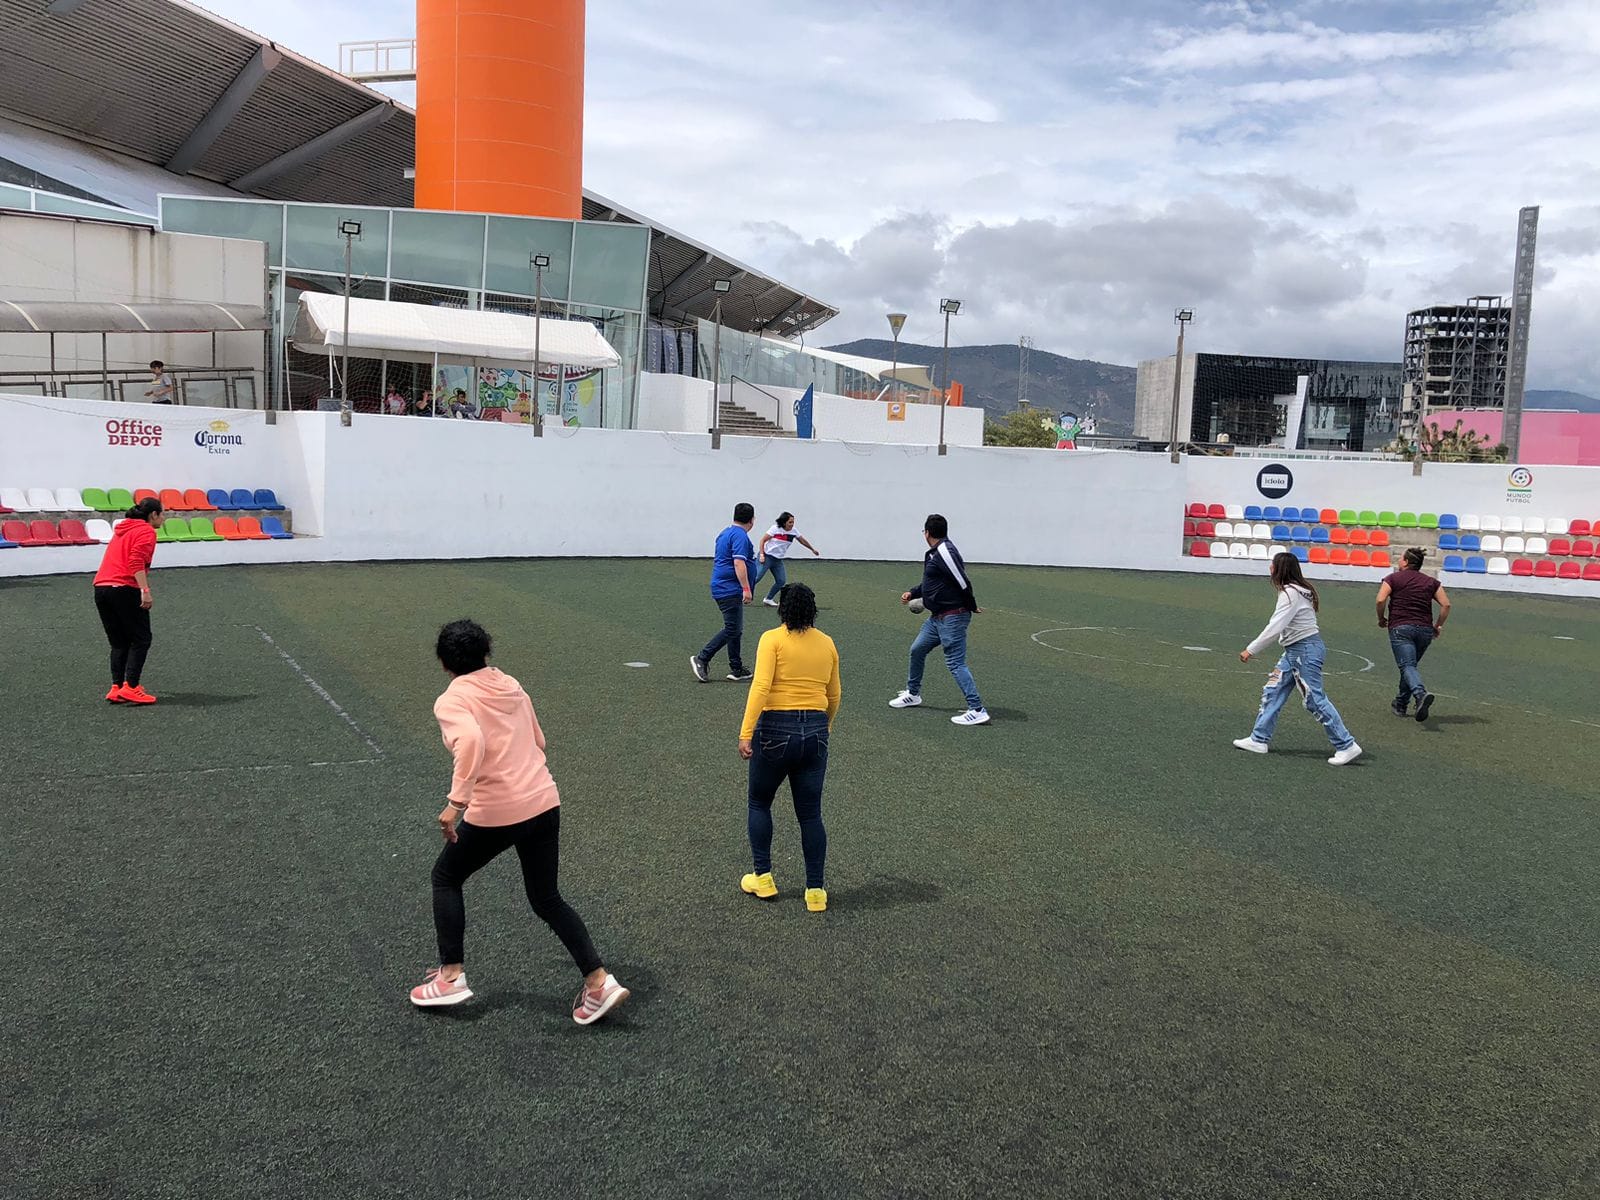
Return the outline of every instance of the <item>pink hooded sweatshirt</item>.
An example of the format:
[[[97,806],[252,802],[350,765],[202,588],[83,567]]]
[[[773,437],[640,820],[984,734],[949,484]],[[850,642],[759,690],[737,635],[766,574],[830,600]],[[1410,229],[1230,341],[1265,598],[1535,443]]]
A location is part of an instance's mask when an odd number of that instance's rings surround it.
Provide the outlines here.
[[[560,805],[557,787],[547,767],[544,736],[528,696],[516,679],[491,666],[455,678],[433,706],[445,743],[455,759],[449,800],[465,807],[464,819],[477,826],[506,826],[527,820]]]

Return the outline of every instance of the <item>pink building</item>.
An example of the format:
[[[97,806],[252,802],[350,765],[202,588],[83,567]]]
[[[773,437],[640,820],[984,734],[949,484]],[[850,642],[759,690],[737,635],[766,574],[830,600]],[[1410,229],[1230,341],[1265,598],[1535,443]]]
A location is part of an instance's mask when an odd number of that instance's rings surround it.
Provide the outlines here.
[[[1529,464],[1600,466],[1600,415],[1568,410],[1525,409],[1523,414],[1521,446],[1517,462]],[[1426,423],[1448,432],[1459,419],[1464,430],[1476,432],[1493,444],[1501,443],[1504,413],[1493,409],[1453,410],[1429,410]]]

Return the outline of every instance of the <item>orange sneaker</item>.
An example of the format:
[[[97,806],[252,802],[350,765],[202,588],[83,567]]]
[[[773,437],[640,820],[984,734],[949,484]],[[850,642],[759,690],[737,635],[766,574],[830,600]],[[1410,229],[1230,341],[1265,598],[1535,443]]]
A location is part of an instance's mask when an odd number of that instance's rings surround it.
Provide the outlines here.
[[[105,700],[112,703],[123,703],[122,690],[124,685],[120,683],[114,683],[105,696]]]
[[[157,703],[157,697],[147,691],[141,686],[123,684],[119,697],[121,702],[139,705],[148,705]]]

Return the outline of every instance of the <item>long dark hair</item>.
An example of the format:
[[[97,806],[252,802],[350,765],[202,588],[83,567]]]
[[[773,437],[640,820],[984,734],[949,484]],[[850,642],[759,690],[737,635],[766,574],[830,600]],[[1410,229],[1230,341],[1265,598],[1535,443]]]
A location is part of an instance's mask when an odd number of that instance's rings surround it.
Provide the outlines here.
[[[1317,591],[1304,577],[1299,560],[1292,552],[1281,552],[1273,557],[1270,577],[1273,584],[1280,591],[1291,585],[1304,589],[1310,596],[1314,611],[1320,611],[1320,601]]]
[[[151,517],[163,511],[163,506],[159,500],[153,497],[146,497],[135,504],[127,510],[125,515],[127,518],[141,520],[148,523]]]
[[[786,511],[780,513],[776,519],[775,524],[780,530],[784,529],[788,521],[793,520],[793,513]]]
[[[799,632],[814,626],[817,612],[815,594],[810,587],[802,583],[790,583],[781,589],[778,602],[779,616],[790,631]]]

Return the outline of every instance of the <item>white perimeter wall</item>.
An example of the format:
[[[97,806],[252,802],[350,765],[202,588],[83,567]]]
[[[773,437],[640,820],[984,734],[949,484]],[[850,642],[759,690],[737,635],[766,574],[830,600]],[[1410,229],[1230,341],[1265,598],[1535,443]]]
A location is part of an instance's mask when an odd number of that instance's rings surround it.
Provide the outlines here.
[[[976,562],[1261,574],[1263,564],[1210,562],[1184,557],[1180,511],[1189,500],[1249,503],[1262,460],[1189,458],[1175,467],[1162,455],[1091,451],[1064,452],[952,446],[943,458],[930,447],[732,437],[714,452],[708,434],[549,429],[538,439],[529,427],[356,415],[351,428],[340,428],[337,414],[294,413],[268,426],[265,413],[0,397],[0,484],[7,486],[272,486],[293,511],[299,538],[291,542],[163,547],[161,564],[546,556],[704,556],[738,500],[755,503],[759,523],[788,508],[828,558],[915,561],[924,549],[919,530],[928,511],[943,511],[965,556]],[[1431,467],[1419,482],[1406,464],[1296,462],[1293,502],[1438,511],[1505,511],[1506,467]],[[1542,467],[1535,470],[1533,515],[1600,516],[1600,470]],[[94,570],[99,549],[0,550],[0,575]],[[1600,596],[1600,583],[1452,576],[1450,586]],[[109,446],[105,421],[133,417],[162,425],[160,447]],[[193,445],[193,433],[217,417],[246,440],[224,457]],[[1376,572],[1313,566],[1313,577],[1376,581]],[[622,514],[649,511],[645,526]]]

